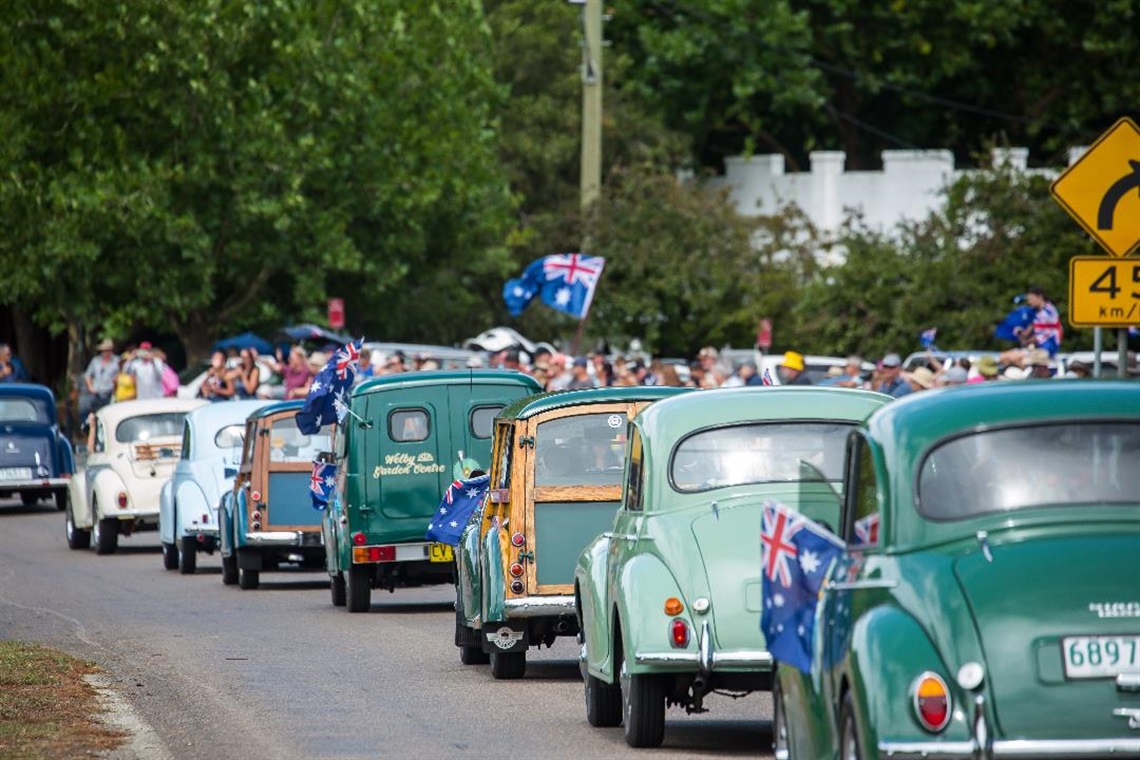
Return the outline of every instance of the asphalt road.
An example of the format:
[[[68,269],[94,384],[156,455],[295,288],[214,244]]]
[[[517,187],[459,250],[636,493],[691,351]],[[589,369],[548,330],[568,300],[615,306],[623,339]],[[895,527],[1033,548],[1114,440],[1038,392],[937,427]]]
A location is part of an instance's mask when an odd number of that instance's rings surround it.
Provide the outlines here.
[[[156,533],[121,538],[119,554],[102,557],[66,547],[62,514],[47,504],[25,509],[15,500],[0,500],[0,639],[34,640],[96,662],[108,673],[110,682],[154,729],[168,750],[153,756],[210,760],[227,757],[287,759],[291,758],[668,757],[771,756],[771,701],[767,694],[709,698],[710,712],[695,716],[670,708],[662,748],[636,751],[626,747],[620,729],[592,729],[586,722],[574,640],[560,638],[552,649],[531,650],[524,680],[496,683],[485,666],[463,666],[452,642],[454,617],[451,586],[374,592],[371,613],[353,615],[331,606],[325,574],[290,568],[262,575],[261,589],[248,591],[221,585],[219,558],[202,556],[195,577],[163,570]]]

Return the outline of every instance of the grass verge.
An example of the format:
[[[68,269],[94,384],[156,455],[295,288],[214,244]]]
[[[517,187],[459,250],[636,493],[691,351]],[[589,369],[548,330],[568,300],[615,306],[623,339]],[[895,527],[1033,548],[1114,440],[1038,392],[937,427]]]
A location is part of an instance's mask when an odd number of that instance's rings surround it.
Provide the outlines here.
[[[123,742],[124,735],[103,725],[97,718],[100,708],[95,690],[83,680],[83,676],[99,671],[94,665],[37,644],[15,641],[0,641],[0,758],[18,758],[30,760],[77,756],[115,748]]]

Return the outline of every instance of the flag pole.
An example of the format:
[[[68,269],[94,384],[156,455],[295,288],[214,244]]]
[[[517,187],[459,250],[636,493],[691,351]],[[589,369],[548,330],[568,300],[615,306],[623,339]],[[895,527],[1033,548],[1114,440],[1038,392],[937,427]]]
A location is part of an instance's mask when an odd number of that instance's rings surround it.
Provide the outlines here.
[[[576,332],[571,345],[571,356],[577,356],[583,333],[585,324],[588,318],[589,312],[587,311],[580,320],[577,327]]]

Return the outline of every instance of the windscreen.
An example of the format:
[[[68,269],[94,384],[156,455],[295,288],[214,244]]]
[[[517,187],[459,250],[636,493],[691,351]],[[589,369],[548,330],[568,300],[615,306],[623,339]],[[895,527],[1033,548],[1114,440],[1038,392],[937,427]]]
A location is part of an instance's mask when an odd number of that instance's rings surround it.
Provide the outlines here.
[[[164,413],[142,415],[128,418],[121,421],[115,430],[115,440],[122,443],[141,442],[162,437],[182,437],[185,412],[168,412]]]
[[[978,432],[949,441],[933,449],[923,460],[918,481],[919,512],[935,520],[964,519],[987,513],[1061,505],[1140,504],[1140,423],[1079,422],[1064,424],[1048,424]]]
[[[274,419],[270,434],[270,460],[276,462],[312,462],[320,452],[331,451],[332,426],[325,426],[315,435],[304,434],[299,430],[293,417]]]
[[[52,419],[47,412],[47,404],[30,398],[10,397],[0,397],[0,422],[32,422],[44,424],[50,424]]]
[[[623,477],[623,462],[627,420],[624,412],[608,412],[570,416],[554,419],[538,424],[536,442],[535,485],[620,485]]]
[[[849,423],[814,422],[787,422],[738,425],[700,431],[684,439],[674,450],[670,473],[673,488],[683,492],[698,492],[729,486],[776,482],[836,482],[842,480],[846,437],[853,425]]]

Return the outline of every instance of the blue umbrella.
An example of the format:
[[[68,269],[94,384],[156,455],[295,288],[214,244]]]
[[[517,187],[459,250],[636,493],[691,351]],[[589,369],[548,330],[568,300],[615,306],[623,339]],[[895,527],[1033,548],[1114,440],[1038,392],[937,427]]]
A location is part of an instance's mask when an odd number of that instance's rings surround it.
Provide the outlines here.
[[[271,343],[251,331],[216,342],[213,347],[216,350],[220,350],[227,351],[232,348],[239,350],[247,348],[254,348],[261,354],[273,354],[275,348]]]
[[[342,345],[352,340],[350,336],[332,331],[312,324],[302,324],[286,327],[279,330],[281,334],[296,342],[307,341],[324,341]]]

